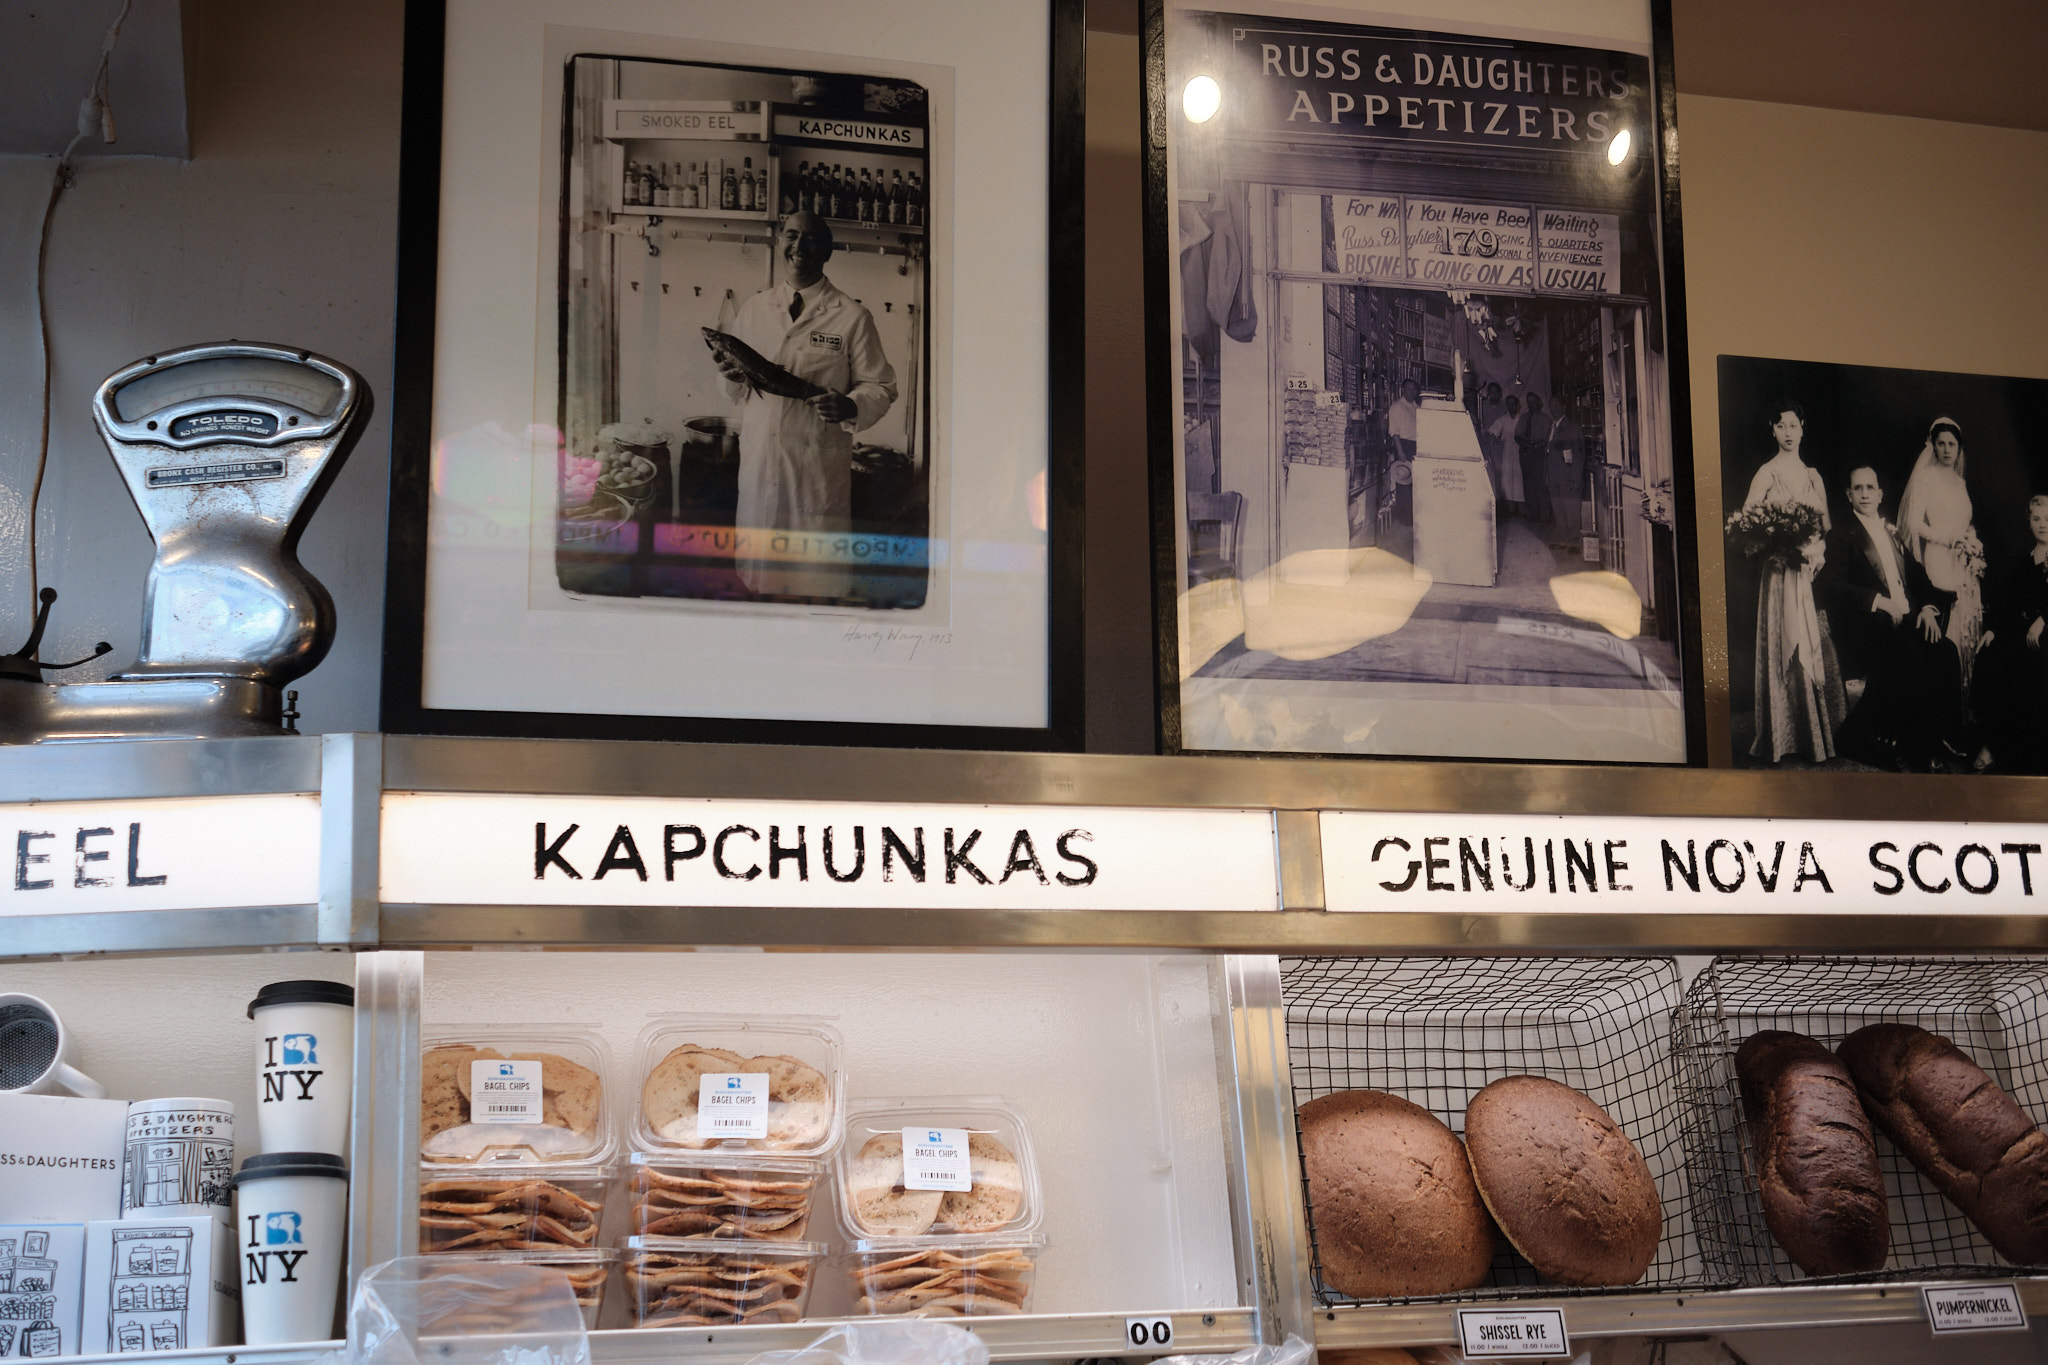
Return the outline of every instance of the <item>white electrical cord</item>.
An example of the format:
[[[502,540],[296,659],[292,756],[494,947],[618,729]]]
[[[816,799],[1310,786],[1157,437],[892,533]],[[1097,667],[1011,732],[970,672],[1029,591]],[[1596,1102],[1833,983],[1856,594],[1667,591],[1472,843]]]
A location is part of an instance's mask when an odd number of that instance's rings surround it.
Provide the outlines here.
[[[41,393],[41,418],[38,453],[27,509],[26,533],[31,621],[39,605],[39,571],[37,551],[37,517],[49,451],[50,393],[49,330],[45,302],[45,272],[50,226],[58,200],[71,181],[71,158],[82,141],[96,130],[107,145],[116,141],[115,123],[107,95],[110,58],[134,0],[124,0],[102,42],[100,58],[91,87],[79,106],[76,132],[58,159],[41,225],[35,275],[35,297],[38,326]]]

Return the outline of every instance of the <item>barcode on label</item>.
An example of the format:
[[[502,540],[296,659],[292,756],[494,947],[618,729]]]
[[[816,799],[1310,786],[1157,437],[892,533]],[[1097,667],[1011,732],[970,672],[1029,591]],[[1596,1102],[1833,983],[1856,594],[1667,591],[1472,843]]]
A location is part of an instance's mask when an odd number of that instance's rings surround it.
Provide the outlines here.
[[[492,1104],[485,1106],[488,1114],[519,1114],[525,1112],[527,1106],[518,1104]]]

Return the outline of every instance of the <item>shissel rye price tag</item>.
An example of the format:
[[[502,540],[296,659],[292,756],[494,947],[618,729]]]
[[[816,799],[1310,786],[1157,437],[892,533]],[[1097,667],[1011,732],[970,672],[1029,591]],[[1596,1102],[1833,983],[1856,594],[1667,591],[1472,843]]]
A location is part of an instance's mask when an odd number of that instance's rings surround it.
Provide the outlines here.
[[[701,1075],[697,1135],[701,1139],[762,1139],[767,1137],[769,1076],[765,1073],[713,1073]]]
[[[1511,1358],[1526,1359],[1568,1357],[1571,1353],[1562,1309],[1535,1310],[1459,1310],[1456,1314],[1460,1347],[1466,1357],[1476,1359]]]
[[[472,1115],[476,1123],[535,1125],[544,1124],[543,1065],[538,1060],[475,1060],[471,1064]]]
[[[1922,1286],[1923,1301],[1932,1333],[1937,1336],[1955,1335],[1974,1332],[2026,1330],[2027,1322],[2017,1285],[2011,1282]]]
[[[907,1127],[901,1130],[904,1163],[903,1184],[906,1190],[972,1191],[969,1133],[962,1129]]]

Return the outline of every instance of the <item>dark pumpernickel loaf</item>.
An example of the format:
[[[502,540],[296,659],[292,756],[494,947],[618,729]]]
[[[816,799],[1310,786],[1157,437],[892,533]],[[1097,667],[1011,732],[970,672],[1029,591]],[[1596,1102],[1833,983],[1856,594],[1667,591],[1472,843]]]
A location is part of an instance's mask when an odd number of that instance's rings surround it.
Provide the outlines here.
[[[1505,1237],[1548,1281],[1573,1286],[1624,1286],[1640,1280],[1655,1256],[1663,1225],[1656,1185],[1639,1151],[1600,1106],[1576,1090],[1546,1078],[1520,1074],[1494,1081],[1473,1097],[1466,1111],[1466,1143],[1476,1182]]]
[[[1494,1252],[1496,1233],[1477,1192],[1465,1151],[1456,1134],[1426,1110],[1393,1094],[1364,1090],[1342,1092],[1313,1099],[1299,1109],[1303,1154],[1323,1279],[1330,1288],[1361,1298],[1425,1296],[1458,1292],[1484,1284]]]
[[[1968,1056],[1947,1039],[1911,1024],[1875,1024],[1855,1031],[1839,1048],[1873,1118],[1914,1165],[1972,1220],[2002,1257],[2018,1265],[2048,1265],[2048,1135]]]
[[[1773,1237],[1803,1272],[1818,1276],[1871,1272],[1884,1268],[1889,1246],[1889,1214],[1873,1134],[1849,1071],[1823,1044],[1801,1034],[1772,1030],[1751,1035],[1736,1052],[1736,1071],[1755,1155],[1763,1213]]]

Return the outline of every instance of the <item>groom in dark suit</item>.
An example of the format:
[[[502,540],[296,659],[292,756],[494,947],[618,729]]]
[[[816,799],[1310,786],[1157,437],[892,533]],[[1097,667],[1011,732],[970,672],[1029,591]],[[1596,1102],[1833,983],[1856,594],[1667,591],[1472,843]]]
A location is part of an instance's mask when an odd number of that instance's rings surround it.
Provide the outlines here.
[[[1919,771],[1942,768],[1943,742],[1955,743],[1961,714],[1961,660],[1943,632],[1956,595],[1937,590],[1880,513],[1884,493],[1873,468],[1852,469],[1846,493],[1851,515],[1836,517],[1827,541],[1825,564],[1815,585],[1846,677],[1865,679],[1864,692],[1842,727],[1837,746],[1845,754],[1879,766]]]

